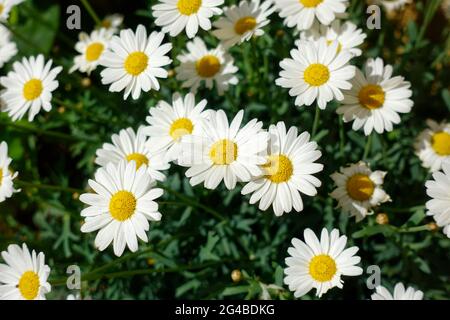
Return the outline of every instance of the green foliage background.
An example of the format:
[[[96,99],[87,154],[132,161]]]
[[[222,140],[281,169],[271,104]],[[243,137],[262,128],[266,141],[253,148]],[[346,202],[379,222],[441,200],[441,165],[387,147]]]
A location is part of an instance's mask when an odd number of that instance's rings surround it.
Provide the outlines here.
[[[302,213],[292,213],[276,218],[271,211],[261,212],[240,194],[241,186],[230,192],[221,187],[210,192],[200,186],[192,188],[184,177],[184,169],[172,165],[164,185],[166,192],[160,204],[161,222],[151,224],[148,244],[141,243],[138,253],[127,252],[117,259],[110,248],[101,253],[93,247],[94,234],[80,234],[82,204],[76,197],[86,189],[87,179],[93,176],[95,151],[115,133],[124,128],[142,125],[149,110],[161,99],[170,101],[173,91],[186,92],[173,77],[161,81],[162,91],[143,94],[138,101],[123,101],[121,94],[112,94],[101,84],[98,69],[91,75],[89,86],[81,73],[67,74],[73,60],[78,31],[65,29],[67,5],[62,0],[27,1],[14,9],[9,24],[21,51],[16,58],[43,53],[65,69],[59,76],[60,88],[54,93],[53,110],[48,113],[42,112],[31,124],[24,120],[12,124],[5,113],[0,114],[0,141],[7,141],[13,161],[12,168],[20,174],[18,184],[23,191],[0,205],[0,250],[5,250],[8,244],[25,242],[32,248],[44,252],[51,269],[52,291],[48,298],[64,299],[69,292],[64,285],[67,265],[80,265],[83,277],[82,295],[96,299],[231,298],[258,299],[264,285],[275,284],[269,291],[273,299],[293,299],[282,282],[285,256],[292,237],[301,237],[306,226],[318,232],[322,227],[337,228],[349,237],[349,244],[359,246],[363,269],[376,264],[382,269],[382,283],[389,287],[400,281],[423,290],[427,299],[449,299],[450,287],[449,261],[450,255],[450,240],[439,231],[431,232],[427,225],[433,219],[425,216],[424,205],[427,200],[424,183],[430,176],[414,154],[413,142],[428,118],[449,120],[450,102],[448,67],[450,51],[449,27],[439,7],[441,1],[414,1],[415,5],[389,19],[383,13],[381,30],[368,30],[365,25],[367,17],[365,1],[352,0],[348,17],[368,34],[362,56],[352,61],[360,68],[367,58],[380,56],[394,66],[395,74],[403,75],[412,83],[414,108],[392,132],[373,136],[370,144],[362,132],[351,131],[351,124],[343,124],[335,112],[336,104],[331,104],[321,114],[314,137],[323,152],[320,162],[326,167],[318,176],[323,183],[316,198],[304,197],[305,209]],[[202,88],[196,99],[207,98],[209,108],[223,108],[230,117],[242,107],[247,120],[256,117],[268,126],[279,121],[312,132],[316,107],[297,108],[286,90],[274,85],[280,69],[279,61],[288,56],[297,36],[293,29],[285,28],[277,14],[273,14],[265,35],[230,50],[239,69],[239,82],[223,97]],[[375,169],[388,171],[384,187],[394,200],[376,211],[388,213],[390,225],[377,225],[374,214],[357,224],[335,208],[336,204],[329,196],[334,187],[329,175],[340,167],[364,158]],[[148,30],[157,30],[150,9],[154,1],[90,1],[99,17],[116,12],[125,13],[125,26],[133,29],[142,22]],[[368,273],[359,277],[345,278],[344,290],[335,289],[324,295],[324,299],[369,299],[371,292],[365,284]],[[185,47],[188,38],[183,34],[175,38],[164,40],[173,42],[171,69],[178,64],[176,57]],[[94,21],[80,2],[83,30],[89,32],[94,28]],[[212,47],[219,42],[204,30],[198,34]],[[233,269],[242,270],[241,282],[234,283],[230,276]],[[11,68],[11,63],[0,72],[5,75]],[[313,291],[304,299],[314,299]]]

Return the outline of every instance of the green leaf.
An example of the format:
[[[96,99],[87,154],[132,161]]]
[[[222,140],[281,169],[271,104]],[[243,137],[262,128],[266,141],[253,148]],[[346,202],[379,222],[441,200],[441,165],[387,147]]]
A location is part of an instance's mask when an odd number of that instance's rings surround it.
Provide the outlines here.
[[[40,53],[44,54],[48,54],[52,47],[59,28],[59,21],[60,9],[59,5],[53,5],[44,12],[39,12],[36,10],[35,19],[26,19],[21,25],[20,23],[14,27],[14,31],[16,34],[16,42],[20,53],[25,56],[30,55],[35,55]]]
[[[448,89],[444,89],[441,94],[446,106],[449,111],[450,111],[450,93]]]

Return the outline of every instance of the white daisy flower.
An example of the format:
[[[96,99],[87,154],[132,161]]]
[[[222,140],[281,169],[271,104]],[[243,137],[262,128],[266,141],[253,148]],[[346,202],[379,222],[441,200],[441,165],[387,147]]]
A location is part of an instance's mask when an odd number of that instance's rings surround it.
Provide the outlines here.
[[[136,165],[134,161],[129,162],[123,161],[117,165],[110,163],[98,170],[95,174],[95,180],[89,180],[89,185],[95,192],[80,195],[80,200],[89,206],[81,211],[81,216],[85,217],[85,221],[80,230],[85,233],[100,230],[95,239],[95,246],[101,251],[107,248],[112,241],[115,255],[121,257],[126,245],[134,253],[138,248],[138,238],[145,242],[149,241],[146,233],[149,229],[149,224],[147,220],[154,221],[160,221],[161,215],[158,211],[158,205],[154,200],[160,197],[163,193],[163,189],[155,188],[155,182],[150,175],[145,165],[136,170]]]
[[[74,66],[70,69],[69,74],[77,70],[87,73],[89,75],[92,71],[96,69],[99,64],[102,55],[108,47],[110,40],[112,36],[112,32],[106,29],[102,28],[101,29],[95,30],[89,35],[82,31],[79,35],[79,42],[76,43],[75,48],[80,54],[74,58]]]
[[[212,89],[215,81],[218,94],[221,95],[228,90],[229,84],[236,85],[239,79],[234,74],[239,70],[234,65],[234,59],[220,46],[212,50],[208,50],[205,44],[200,38],[196,37],[192,41],[187,43],[188,52],[184,52],[176,58],[181,62],[180,66],[175,68],[176,75],[177,80],[184,81],[181,87],[188,88],[195,93],[203,80],[208,89]]]
[[[325,109],[328,102],[332,101],[335,97],[339,102],[345,98],[340,90],[347,90],[351,88],[351,83],[348,81],[353,78],[355,74],[355,67],[348,64],[353,55],[347,51],[338,52],[338,42],[334,41],[329,46],[325,39],[321,39],[317,46],[312,41],[300,41],[298,48],[291,50],[292,59],[285,59],[279,64],[283,69],[280,73],[280,78],[276,79],[276,84],[284,88],[291,88],[289,92],[290,96],[296,96],[295,104],[298,106],[309,106],[316,100],[320,109]]]
[[[183,98],[179,93],[175,93],[172,98],[172,105],[164,101],[159,101],[156,107],[150,109],[150,115],[146,119],[150,126],[144,129],[145,134],[149,136],[148,144],[158,150],[165,150],[166,161],[173,161],[178,159],[181,153],[181,139],[188,135],[192,135],[197,136],[201,135],[203,123],[206,121],[209,111],[205,109],[207,102],[206,98],[196,104],[194,94],[189,93]]]
[[[113,36],[108,48],[102,57],[100,64],[107,68],[101,72],[103,84],[110,85],[109,90],[112,92],[117,92],[124,91],[124,100],[131,94],[133,99],[139,99],[141,91],[147,92],[152,89],[159,90],[160,86],[157,78],[167,78],[168,72],[161,67],[171,64],[172,60],[166,55],[172,47],[171,43],[162,44],[164,33],[153,32],[147,38],[147,33],[144,25],[139,25],[135,34],[131,29],[121,30],[120,36]]]
[[[31,254],[25,243],[21,247],[15,244],[10,244],[6,251],[1,252],[1,256],[6,264],[0,264],[0,300],[46,300],[45,295],[51,291],[51,286],[47,280],[50,273],[50,268],[45,263],[45,255],[41,252],[37,255],[34,249]]]
[[[262,166],[264,174],[250,181],[242,190],[242,194],[247,194],[252,193],[250,200],[250,205],[259,201],[259,209],[265,211],[272,205],[276,216],[280,216],[285,212],[291,212],[293,208],[298,212],[303,211],[303,202],[301,197],[301,193],[311,196],[315,196],[317,192],[316,188],[320,186],[322,182],[312,175],[323,170],[323,164],[313,163],[321,157],[321,152],[317,150],[317,144],[314,142],[310,142],[310,135],[306,131],[299,135],[296,128],[292,126],[286,134],[286,126],[282,121],[275,125],[271,125],[269,129],[270,138],[268,148],[268,155],[266,159],[266,163]]]
[[[382,5],[385,9],[386,11],[390,12],[401,9],[407,4],[409,4],[413,1],[409,0],[370,0],[370,2],[369,3],[378,5]]]
[[[152,6],[152,11],[155,18],[155,24],[161,27],[163,32],[168,33],[173,37],[177,36],[179,34],[185,29],[188,37],[192,38],[197,34],[199,27],[204,30],[211,30],[211,24],[210,20],[213,16],[222,14],[222,10],[217,7],[224,3],[224,0],[160,0],[158,4]]]
[[[11,33],[7,28],[2,25],[0,25],[0,68],[4,66],[4,64],[10,61],[10,59],[16,55],[18,51],[17,47],[15,43],[16,42],[11,41]]]
[[[344,92],[344,99],[341,106],[337,109],[337,113],[343,116],[344,122],[348,122],[353,121],[352,130],[358,130],[363,127],[365,135],[370,135],[373,130],[380,134],[385,131],[393,131],[393,124],[399,124],[401,120],[398,113],[409,113],[414,103],[410,98],[412,94],[410,82],[405,81],[403,77],[399,76],[392,77],[393,69],[391,65],[385,65],[381,58],[374,59],[370,59],[366,62],[364,70],[365,74],[357,68],[355,77],[351,80],[352,86],[350,90]]]
[[[440,171],[433,173],[433,180],[427,181],[425,185],[427,189],[426,191],[428,196],[433,198],[426,203],[427,215],[432,216],[439,227],[444,227],[444,233],[450,238],[450,162],[446,162],[442,164],[442,171]]]
[[[284,24],[291,28],[296,26],[298,30],[307,30],[312,26],[316,19],[323,25],[329,25],[334,19],[335,21],[337,15],[345,13],[348,4],[348,0],[274,0],[275,4],[278,8],[280,17],[285,19]]]
[[[254,36],[260,36],[264,34],[263,27],[269,24],[268,16],[273,13],[275,9],[272,5],[272,1],[264,1],[261,5],[260,0],[250,1],[244,1],[239,2],[239,6],[234,5],[224,8],[224,15],[226,15],[213,23],[213,24],[216,29],[211,33],[222,41],[223,45],[227,48],[232,46],[249,40]]]
[[[294,237],[291,242],[293,246],[288,248],[289,257],[284,260],[288,267],[284,271],[285,275],[284,282],[294,294],[295,297],[298,298],[308,293],[311,289],[316,288],[316,296],[320,297],[333,287],[343,288],[343,281],[340,276],[360,276],[364,270],[356,265],[360,263],[360,257],[355,255],[359,249],[355,246],[345,249],[347,242],[347,236],[339,236],[339,230],[333,229],[330,233],[323,227],[321,235],[320,241],[311,229],[305,229],[304,234],[304,242]]]
[[[26,0],[0,0],[0,21],[5,22],[6,22],[9,17],[9,14],[12,8],[17,5],[25,1]]]
[[[392,295],[385,287],[381,286],[376,286],[376,293],[371,295],[371,300],[423,300],[423,292],[419,290],[415,290],[413,287],[409,287],[405,290],[405,286],[401,283],[397,283],[394,288],[394,294]]]
[[[252,177],[262,175],[262,170],[259,166],[266,162],[265,154],[267,149],[268,133],[262,130],[263,123],[253,119],[240,129],[243,117],[243,110],[239,111],[230,124],[224,111],[220,110],[212,113],[210,121],[205,122],[204,129],[204,133],[200,136],[189,135],[182,142],[182,153],[179,161],[180,165],[191,167],[185,172],[192,186],[203,182],[206,189],[215,189],[223,179],[226,187],[229,191],[235,188],[237,182],[248,182]]]
[[[101,28],[107,29],[109,31],[114,34],[118,32],[123,23],[124,18],[123,15],[119,14],[114,14],[106,16],[102,21],[101,24]]]
[[[342,208],[343,211],[349,213],[350,217],[355,216],[356,222],[359,222],[367,216],[373,214],[372,208],[390,200],[389,196],[382,188],[383,183],[386,172],[378,171],[372,171],[367,164],[363,162],[359,162],[348,167],[341,167],[339,172],[334,172],[331,176],[337,187],[330,195],[338,201],[338,208]]]
[[[340,20],[336,20],[329,26],[319,25],[318,27],[309,29],[309,30],[301,32],[300,37],[303,40],[314,41],[312,42],[318,43],[321,38],[325,38],[328,45],[329,45],[334,41],[338,41],[338,52],[343,51],[349,51],[354,56],[359,56],[362,54],[362,50],[358,48],[364,41],[367,35],[353,23],[349,21],[342,24]],[[300,46],[302,40],[297,40],[295,45]]]
[[[19,192],[21,190],[15,190],[13,184],[13,179],[17,178],[18,173],[10,171],[9,166],[12,161],[12,159],[8,157],[8,144],[4,141],[0,143],[0,203],[11,197],[15,192]]]
[[[443,121],[440,124],[430,119],[425,122],[430,127],[421,132],[417,139],[415,145],[416,154],[422,162],[422,166],[429,169],[432,173],[442,169],[442,162],[450,162],[450,123]]]
[[[16,61],[13,65],[13,71],[8,72],[7,76],[0,77],[0,83],[5,89],[1,94],[1,98],[5,104],[3,112],[7,112],[13,121],[20,120],[28,111],[28,121],[33,121],[34,117],[39,113],[42,107],[47,112],[51,110],[51,106],[52,92],[58,88],[59,84],[55,77],[63,70],[60,66],[51,69],[52,65],[52,59],[45,63],[43,54],[36,57],[23,58],[21,62]]]
[[[105,166],[109,163],[117,164],[125,160],[128,162],[134,161],[138,170],[143,164],[152,178],[158,181],[165,181],[165,175],[159,171],[170,169],[170,165],[165,159],[164,153],[151,144],[147,143],[147,139],[144,130],[145,130],[143,126],[138,128],[137,134],[132,128],[123,129],[117,134],[112,134],[112,140],[113,144],[107,143],[103,144],[102,148],[98,149],[96,153],[97,157],[95,161],[99,166]]]

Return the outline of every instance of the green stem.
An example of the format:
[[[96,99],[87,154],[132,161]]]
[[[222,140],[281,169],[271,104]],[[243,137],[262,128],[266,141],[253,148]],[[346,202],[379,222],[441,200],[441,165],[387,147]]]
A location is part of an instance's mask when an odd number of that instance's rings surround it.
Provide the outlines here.
[[[0,122],[1,125],[8,126],[15,129],[29,131],[27,132],[32,132],[39,135],[47,136],[69,141],[81,141],[98,142],[97,139],[85,136],[78,136],[52,131],[44,130],[29,124],[18,123],[12,122]]]
[[[416,39],[415,46],[416,48],[420,45],[421,41],[424,36],[427,29],[429,25],[437,11],[441,2],[441,0],[430,0],[432,1],[428,1],[428,5],[425,11],[425,16],[420,30]]]
[[[342,156],[344,155],[345,139],[344,129],[343,120],[340,116],[339,119],[339,145],[340,155]]]
[[[313,124],[311,135],[312,139],[314,139],[319,124],[320,118],[320,109],[317,105],[316,107],[315,114]]]
[[[386,208],[385,211],[389,213],[390,212],[397,213],[414,212],[420,210],[424,210],[425,208],[425,206],[423,205],[419,205],[415,206],[407,208]]]
[[[371,149],[372,139],[372,134],[367,137],[367,139],[366,144],[364,150],[363,158],[362,158],[364,161],[367,160],[368,157]]]
[[[85,8],[88,12],[89,14],[93,19],[97,25],[101,25],[102,22],[101,21],[96,13],[90,4],[88,0],[81,0],[82,3]]]
[[[156,273],[171,273],[183,271],[190,271],[205,268],[226,262],[226,260],[220,260],[222,261],[217,261],[205,263],[197,265],[189,266],[190,265],[185,266],[163,269],[155,269],[151,268],[131,270],[115,272],[102,274],[94,273],[89,272],[81,277],[81,281],[91,281],[103,279],[109,279],[129,277],[137,275],[144,275]],[[66,278],[51,281],[51,284],[54,286],[64,285],[66,282]]]
[[[190,205],[188,206],[199,208],[212,215],[216,218],[221,220],[223,221],[227,220],[221,214],[214,210],[202,204],[195,201],[188,197],[187,197],[180,193],[165,186],[161,185],[159,185],[159,187],[172,194],[181,200],[185,202],[185,204]]]
[[[409,227],[411,228],[398,229],[398,232],[403,233],[412,233],[425,231],[429,231],[430,229],[428,225],[421,225],[423,226]]]
[[[68,187],[44,184],[39,183],[29,182],[18,180],[14,180],[14,183],[20,187],[27,188],[35,188],[45,190],[54,191],[58,191],[70,193],[77,193],[79,194],[84,193],[84,190]]]

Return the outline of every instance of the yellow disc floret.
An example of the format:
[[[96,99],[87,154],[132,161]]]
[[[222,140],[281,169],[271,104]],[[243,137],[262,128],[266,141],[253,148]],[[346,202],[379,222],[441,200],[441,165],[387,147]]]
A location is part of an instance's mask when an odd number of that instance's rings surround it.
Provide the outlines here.
[[[317,63],[316,64],[312,64],[307,67],[304,72],[304,78],[305,82],[311,86],[316,86],[314,87],[320,86],[328,82],[328,81],[330,77],[330,72],[327,66]]]
[[[27,271],[25,272],[24,272],[19,281],[18,288],[22,296],[27,300],[32,300],[36,298],[39,292],[40,287],[40,283],[39,276],[33,271]]]
[[[213,144],[210,150],[209,155],[212,161],[216,165],[228,165],[236,160],[237,156],[238,148],[236,144],[232,141],[227,139],[223,139],[218,141]]]
[[[337,272],[337,268],[335,260],[330,256],[326,254],[321,254],[323,255],[318,255],[313,257],[309,264],[309,273],[313,279],[319,282],[325,282],[330,281]]]
[[[291,160],[287,156],[283,155],[272,155],[268,157],[268,161],[263,167],[265,170],[267,179],[275,183],[280,183],[289,181],[293,173],[293,166]]]
[[[111,197],[109,205],[109,210],[112,217],[118,221],[122,222],[130,218],[134,214],[136,209],[137,201],[135,197],[131,192],[122,190],[117,192]]]
[[[355,200],[360,201],[365,201],[370,199],[374,191],[375,186],[371,179],[367,175],[361,174],[355,174],[347,180],[347,192],[350,197]]]
[[[124,63],[124,67],[127,73],[133,76],[137,76],[143,72],[147,69],[149,60],[148,56],[145,53],[138,51],[131,53],[126,59]]]

